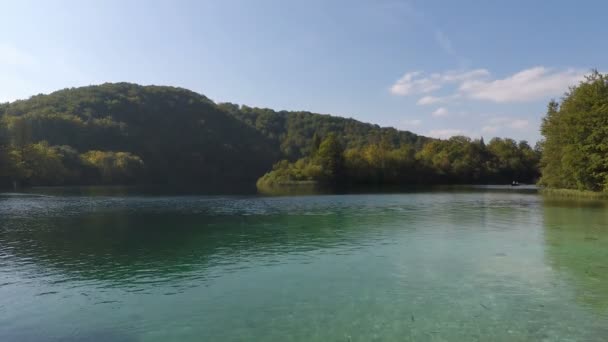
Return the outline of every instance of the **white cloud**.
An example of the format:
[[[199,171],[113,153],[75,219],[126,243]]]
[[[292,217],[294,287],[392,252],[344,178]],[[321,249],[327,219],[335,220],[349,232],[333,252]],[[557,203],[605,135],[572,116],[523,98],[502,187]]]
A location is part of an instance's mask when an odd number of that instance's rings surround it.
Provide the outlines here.
[[[579,83],[587,72],[576,69],[556,70],[539,66],[520,71],[501,79],[490,79],[490,73],[485,69],[477,69],[466,71],[451,71],[426,75],[421,72],[408,72],[391,87],[391,92],[395,95],[405,96],[415,94],[428,94],[417,101],[417,105],[426,105],[449,102],[455,99],[463,98],[490,101],[499,103],[532,101],[562,94],[571,86]],[[441,97],[430,94],[451,83],[457,87],[451,95]]]
[[[478,79],[488,77],[490,74],[488,70],[484,69],[475,69],[468,71],[449,71],[443,74],[440,74],[442,78],[446,83],[451,82],[460,82],[469,80],[474,79]]]
[[[409,72],[405,74],[394,84],[390,87],[390,92],[395,95],[405,96],[414,94],[429,93],[442,88],[445,84],[462,82],[473,79],[479,79],[488,76],[489,72],[484,69],[477,69],[469,71],[449,71],[445,73],[434,73],[429,75],[425,75],[419,71]]]
[[[444,107],[441,107],[432,112],[432,116],[437,117],[447,116],[449,113],[448,109]]]
[[[439,89],[440,85],[428,78],[420,78],[416,79],[417,76],[421,74],[421,72],[408,72],[396,82],[391,88],[391,93],[404,96],[415,93],[427,93]]]
[[[449,138],[453,136],[462,135],[466,135],[467,133],[466,131],[458,129],[439,129],[437,130],[432,130],[427,133],[428,136],[441,139],[445,139]]]
[[[458,89],[467,97],[480,100],[487,100],[501,103],[508,102],[520,102],[541,99],[550,96],[554,96],[564,92],[572,85],[576,85],[583,77],[586,73],[579,70],[570,69],[563,71],[554,71],[545,67],[539,66],[523,70],[503,79],[499,79],[491,81],[487,81],[476,79],[465,80]]]
[[[432,104],[439,103],[443,102],[443,98],[439,97],[431,96],[424,96],[417,101],[417,105],[428,105]]]
[[[445,103],[450,102],[459,98],[460,98],[460,94],[453,94],[453,95],[441,97],[431,96],[425,96],[419,99],[416,103],[418,105],[422,105],[420,106],[434,104]]]

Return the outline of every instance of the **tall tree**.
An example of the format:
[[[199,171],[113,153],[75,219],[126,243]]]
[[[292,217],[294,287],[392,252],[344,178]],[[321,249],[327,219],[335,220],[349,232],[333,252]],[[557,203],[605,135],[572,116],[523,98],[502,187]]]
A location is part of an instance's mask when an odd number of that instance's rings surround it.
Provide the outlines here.
[[[598,191],[608,191],[608,76],[595,71],[579,84],[569,90],[560,104],[554,101],[549,103],[547,113],[543,120],[541,131],[544,137],[543,147],[541,184],[551,187]]]
[[[344,166],[343,155],[343,148],[336,135],[332,133],[327,136],[321,143],[317,152],[315,158],[322,169],[327,180],[335,181],[340,179],[343,175]]]

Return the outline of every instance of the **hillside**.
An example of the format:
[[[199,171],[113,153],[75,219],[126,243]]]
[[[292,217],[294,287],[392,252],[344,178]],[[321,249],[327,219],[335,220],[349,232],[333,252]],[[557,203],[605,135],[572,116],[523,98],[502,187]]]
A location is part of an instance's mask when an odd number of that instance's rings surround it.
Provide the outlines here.
[[[185,89],[160,86],[143,86],[126,83],[106,84],[60,90],[47,95],[37,95],[28,99],[0,105],[0,182],[6,185],[15,180],[27,185],[96,184],[169,184],[182,183],[211,184],[239,182],[253,183],[281,159],[295,160],[308,154],[319,140],[335,132],[345,146],[358,147],[383,140],[395,147],[408,144],[420,147],[428,139],[411,133],[360,122],[356,120],[304,112],[283,112],[225,104],[217,105],[206,97]]]
[[[360,148],[367,145],[383,142],[395,148],[405,145],[412,145],[418,150],[427,142],[434,140],[408,131],[401,131],[391,127],[381,127],[374,124],[364,123],[351,118],[346,118],[300,111],[277,111],[266,108],[254,108],[246,106],[240,106],[230,103],[223,103],[218,106],[223,109],[241,121],[254,128],[277,143],[280,147],[281,152],[284,157],[293,160],[303,157],[311,153],[314,145],[320,141],[312,142],[316,139],[320,140],[328,136],[332,133],[336,133],[345,148]]]
[[[143,160],[143,172],[131,182],[160,183],[193,182],[197,183],[216,182],[218,178],[225,180],[253,181],[271,166],[278,156],[278,152],[268,139],[255,130],[223,112],[208,98],[184,89],[119,83],[62,90],[46,95],[39,95],[23,101],[16,101],[2,107],[2,120],[7,131],[8,140],[18,151],[30,144],[45,141],[51,146],[68,146],[81,154],[91,150],[127,152]],[[49,180],[30,178],[26,173],[24,182],[48,184]],[[71,183],[96,183],[95,178],[87,180],[76,177]],[[106,183],[123,183],[124,179],[107,179]],[[23,154],[21,164],[28,164],[28,157]]]

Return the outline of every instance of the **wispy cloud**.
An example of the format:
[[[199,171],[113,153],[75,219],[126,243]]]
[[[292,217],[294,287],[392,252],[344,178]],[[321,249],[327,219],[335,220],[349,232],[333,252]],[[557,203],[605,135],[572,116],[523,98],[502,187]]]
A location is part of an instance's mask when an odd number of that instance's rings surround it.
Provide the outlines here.
[[[451,71],[444,73],[435,73],[427,75],[420,71],[409,72],[405,74],[392,85],[390,89],[391,93],[395,95],[406,96],[414,94],[429,93],[440,89],[446,84],[464,82],[470,80],[476,80],[489,75],[488,71],[484,69],[476,69],[469,71]]]
[[[435,81],[429,78],[417,78],[422,72],[417,71],[404,74],[390,89],[392,94],[404,96],[412,94],[421,93],[427,93],[438,89],[442,86]]]
[[[490,81],[478,80],[469,80],[465,81],[460,85],[459,90],[469,98],[481,100],[487,100],[501,103],[506,102],[519,102],[535,100],[559,94],[565,92],[569,86],[577,84],[584,76],[585,72],[578,70],[570,69],[562,71],[556,71],[540,66],[524,70],[502,79],[498,79]]]
[[[439,97],[431,96],[425,96],[421,98],[417,101],[418,106],[419,105],[429,105],[443,102],[443,98]]]
[[[431,95],[425,96],[419,99],[416,103],[416,104],[421,106],[428,105],[445,103],[450,102],[459,98],[460,98],[460,94],[456,93],[448,96],[433,96]]]
[[[461,99],[482,100],[500,103],[532,101],[558,95],[566,91],[570,85],[574,85],[583,79],[586,72],[578,69],[556,70],[540,66],[520,71],[501,79],[491,79],[489,71],[485,69],[476,69],[468,71],[450,71],[443,73],[435,73],[428,75],[421,72],[407,73],[391,87],[391,91],[394,95],[407,96],[414,94],[429,94],[422,97],[417,101],[417,105],[426,105],[450,102],[455,99]],[[431,95],[436,91],[449,84],[456,86],[451,95],[443,96]]]
[[[449,113],[448,109],[444,107],[439,107],[439,108],[432,112],[432,116],[437,117],[447,116]]]

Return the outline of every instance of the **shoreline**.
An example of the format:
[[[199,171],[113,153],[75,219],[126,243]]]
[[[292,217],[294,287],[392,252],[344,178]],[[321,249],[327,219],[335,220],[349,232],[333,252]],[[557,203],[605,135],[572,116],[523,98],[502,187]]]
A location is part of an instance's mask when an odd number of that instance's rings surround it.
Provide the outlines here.
[[[597,192],[585,190],[565,189],[540,188],[539,192],[541,195],[554,197],[573,198],[601,199],[608,199],[608,192]]]

